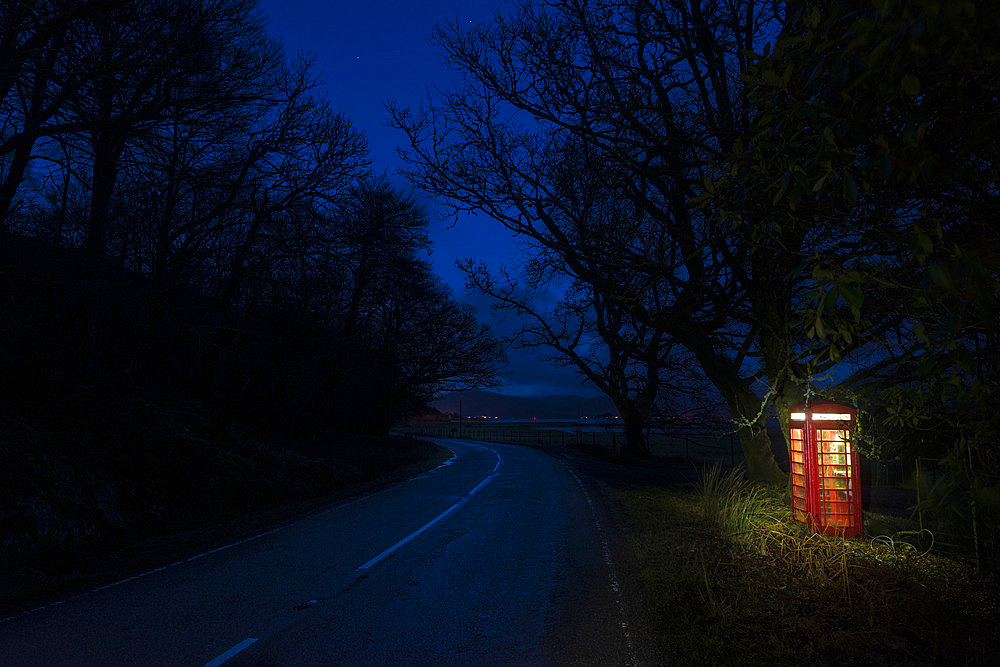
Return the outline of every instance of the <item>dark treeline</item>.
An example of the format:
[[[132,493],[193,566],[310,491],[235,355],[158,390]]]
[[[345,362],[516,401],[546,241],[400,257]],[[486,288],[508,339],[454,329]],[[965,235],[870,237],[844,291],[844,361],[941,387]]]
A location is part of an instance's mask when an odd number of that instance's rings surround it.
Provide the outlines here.
[[[117,388],[161,399],[170,396],[201,405],[215,420],[265,432],[385,432],[393,418],[422,405],[440,390],[480,387],[494,376],[500,354],[493,339],[439,282],[421,256],[428,248],[425,214],[412,199],[371,174],[365,137],[315,91],[316,77],[307,59],[287,60],[251,0],[168,0],[138,3],[121,0],[5,2],[0,10],[0,219],[3,287],[2,390],[6,404],[51,400],[52,395]]]
[[[430,444],[385,437],[393,419],[424,406],[437,392],[490,385],[503,358],[498,344],[430,270],[425,215],[418,203],[372,173],[365,137],[316,92],[316,75],[307,59],[287,60],[280,45],[269,37],[253,0],[14,0],[0,3],[0,592],[0,605],[50,585],[49,575],[79,568],[85,555],[155,535],[218,524],[253,511],[318,497],[439,454]]]

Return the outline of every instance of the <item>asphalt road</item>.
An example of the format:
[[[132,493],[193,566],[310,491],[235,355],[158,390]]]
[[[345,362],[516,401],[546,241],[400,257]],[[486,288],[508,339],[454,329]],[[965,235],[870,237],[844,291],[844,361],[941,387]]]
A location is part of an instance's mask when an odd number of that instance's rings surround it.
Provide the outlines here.
[[[175,665],[582,664],[609,665],[641,663],[628,598],[610,542],[603,496],[590,479],[578,476],[567,462],[531,448],[442,440],[455,454],[449,462],[414,479],[283,525],[250,538],[56,604],[0,621],[0,665]]]

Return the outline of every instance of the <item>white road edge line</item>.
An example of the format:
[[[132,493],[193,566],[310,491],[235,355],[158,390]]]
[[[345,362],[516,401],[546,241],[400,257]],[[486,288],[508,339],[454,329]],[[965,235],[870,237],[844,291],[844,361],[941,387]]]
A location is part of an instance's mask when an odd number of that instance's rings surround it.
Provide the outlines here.
[[[481,448],[491,452],[497,457],[497,461],[491,473],[478,484],[460,500],[417,530],[405,537],[357,568],[357,572],[363,572],[368,570],[420,535],[428,530],[463,506],[481,489],[496,477],[503,461],[499,453],[491,448],[468,444],[472,446]]]
[[[221,654],[209,662],[205,663],[204,667],[217,667],[258,641],[258,638],[248,638],[235,645],[227,651]]]
[[[100,586],[85,592],[74,595],[64,599],[43,605],[0,619],[0,624],[49,608],[55,607],[69,602],[155,574],[176,566],[256,540],[272,534],[287,527],[292,522],[291,521],[269,530],[229,544],[180,560],[107,584]]]
[[[615,566],[611,554],[609,540],[598,515],[597,508],[583,482],[568,463],[564,461],[562,463],[574,478],[582,493],[588,505],[598,533],[603,560],[608,570],[610,587],[614,594],[619,621],[627,651],[626,664],[631,666],[639,664],[629,628],[621,589],[616,575]]]

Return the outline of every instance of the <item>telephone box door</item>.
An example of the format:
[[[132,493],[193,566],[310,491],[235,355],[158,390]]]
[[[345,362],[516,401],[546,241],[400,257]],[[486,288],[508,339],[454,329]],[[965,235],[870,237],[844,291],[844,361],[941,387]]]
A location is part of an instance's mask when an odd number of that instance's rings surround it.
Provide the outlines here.
[[[817,532],[846,537],[862,535],[862,522],[860,484],[860,466],[853,438],[856,428],[856,411],[848,406],[826,403],[810,406],[793,406],[790,411],[791,486],[794,519],[807,523]]]

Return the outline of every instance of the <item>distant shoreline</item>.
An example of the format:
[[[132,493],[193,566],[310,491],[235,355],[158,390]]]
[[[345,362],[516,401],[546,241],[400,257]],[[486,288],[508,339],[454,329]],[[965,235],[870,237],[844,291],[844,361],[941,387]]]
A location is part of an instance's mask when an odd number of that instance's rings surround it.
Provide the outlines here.
[[[567,424],[587,426],[622,423],[619,417],[564,418],[496,418],[466,417],[460,421],[465,424]],[[458,418],[449,421],[445,420],[438,423],[458,423]]]

